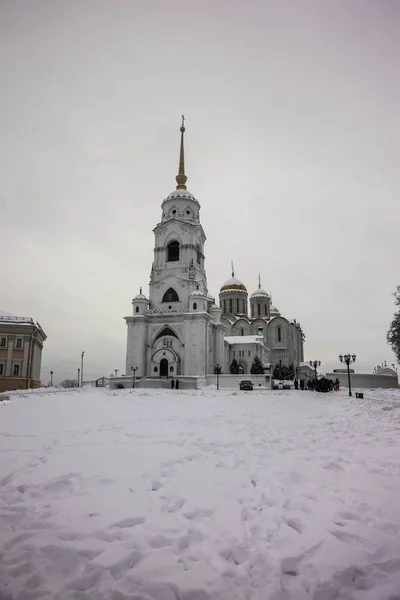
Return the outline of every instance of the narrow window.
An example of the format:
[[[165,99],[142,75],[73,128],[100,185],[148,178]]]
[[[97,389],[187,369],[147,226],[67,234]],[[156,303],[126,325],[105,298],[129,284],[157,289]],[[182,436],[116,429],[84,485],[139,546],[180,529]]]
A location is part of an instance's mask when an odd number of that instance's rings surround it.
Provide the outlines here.
[[[265,305],[265,316],[269,315],[268,314],[268,308],[266,303]]]
[[[197,310],[197,304],[195,301],[193,304],[193,310]]]
[[[233,357],[235,357],[235,351],[233,351]]]
[[[259,303],[257,304],[258,316],[262,315],[261,314],[261,304]]]
[[[1,347],[5,347],[6,345],[6,339],[7,338],[3,337],[1,339],[0,345]]]
[[[139,308],[137,305],[135,311],[137,313],[139,313]]]
[[[279,327],[277,328],[278,342],[281,342],[282,341],[281,336],[281,327]]]
[[[255,313],[254,308],[254,304],[252,304],[251,307],[251,312],[253,318],[254,316],[254,311]]]
[[[239,303],[239,299],[237,299],[237,311],[239,314],[240,310]]]
[[[231,298],[229,301],[229,312],[232,313],[233,313],[233,301]]]
[[[243,314],[246,314],[246,303],[243,299]]]
[[[248,354],[249,358],[251,356],[251,352],[249,349]]]
[[[244,336],[244,330],[245,329],[241,328],[241,336]]]
[[[177,241],[173,241],[168,244],[167,249],[167,260],[168,262],[179,261],[179,242]]]
[[[16,348],[22,348],[22,338],[17,338],[16,343]]]
[[[154,372],[157,373],[158,372],[158,368],[156,365],[154,368]]]
[[[173,288],[169,288],[164,294],[162,302],[179,302],[179,298],[177,293]]]
[[[197,262],[200,266],[201,262],[201,254],[199,250],[197,250]]]
[[[2,363],[0,363],[0,375],[3,375],[4,369],[4,364]]]
[[[224,300],[223,303],[223,311],[226,315],[226,300]]]
[[[13,371],[13,375],[15,376],[19,376],[19,372],[20,366],[19,364],[14,364]]]

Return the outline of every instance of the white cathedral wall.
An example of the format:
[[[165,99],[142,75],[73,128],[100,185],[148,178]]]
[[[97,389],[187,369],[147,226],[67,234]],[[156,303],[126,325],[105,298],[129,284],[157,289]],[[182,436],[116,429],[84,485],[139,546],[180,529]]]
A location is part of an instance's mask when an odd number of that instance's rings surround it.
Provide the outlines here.
[[[145,376],[147,373],[146,354],[147,331],[148,327],[145,318],[137,319],[133,322],[128,322],[127,348],[126,361],[126,369],[125,374],[130,375],[132,366],[137,366],[136,375],[139,376]]]

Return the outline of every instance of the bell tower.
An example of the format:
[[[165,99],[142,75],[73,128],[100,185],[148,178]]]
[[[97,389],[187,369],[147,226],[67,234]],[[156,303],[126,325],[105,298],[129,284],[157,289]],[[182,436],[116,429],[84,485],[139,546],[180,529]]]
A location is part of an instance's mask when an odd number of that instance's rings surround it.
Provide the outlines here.
[[[200,203],[186,188],[187,177],[185,173],[184,146],[184,116],[182,116],[178,175],[176,176],[177,188],[166,197],[161,206],[162,212],[161,221],[154,229],[155,240],[154,255],[150,278],[150,310],[178,312],[188,311],[189,307],[189,297],[192,292],[199,291],[207,296],[207,284],[205,268],[204,245],[206,238],[200,220]]]

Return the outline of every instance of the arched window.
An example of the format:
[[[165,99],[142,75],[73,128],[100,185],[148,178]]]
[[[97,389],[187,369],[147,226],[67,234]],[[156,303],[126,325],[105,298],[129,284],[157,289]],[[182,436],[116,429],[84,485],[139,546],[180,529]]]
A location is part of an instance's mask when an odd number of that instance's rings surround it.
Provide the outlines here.
[[[251,305],[251,309],[252,317],[256,316],[254,314],[254,304]]]
[[[139,308],[140,307],[136,306],[135,311],[137,313],[139,313]]]
[[[233,313],[233,301],[231,298],[229,301],[229,312],[232,313]]]
[[[246,303],[244,299],[243,302],[243,314],[246,314]]]
[[[162,330],[157,336],[155,340],[156,341],[162,337],[165,336],[170,336],[174,337],[178,339],[178,337],[174,331],[170,328],[167,326],[162,329]]]
[[[197,310],[197,304],[195,301],[193,304],[193,310]]]
[[[237,311],[239,314],[240,310],[239,303],[239,299],[237,299]]]
[[[226,315],[226,300],[224,300],[223,303],[223,311]]]
[[[201,253],[199,248],[197,248],[197,262],[200,266],[201,262]]]
[[[163,297],[162,302],[179,302],[179,298],[177,293],[173,288],[169,288],[165,293]]]
[[[177,241],[172,241],[168,244],[167,249],[167,260],[168,262],[179,261],[179,255],[180,249],[179,242]]]
[[[281,327],[278,327],[277,330],[277,334],[278,342],[281,342],[282,340]]]
[[[257,305],[258,312],[258,316],[262,315],[261,314],[261,305],[259,302]]]
[[[265,316],[269,315],[268,314],[268,307],[266,303],[265,305]]]

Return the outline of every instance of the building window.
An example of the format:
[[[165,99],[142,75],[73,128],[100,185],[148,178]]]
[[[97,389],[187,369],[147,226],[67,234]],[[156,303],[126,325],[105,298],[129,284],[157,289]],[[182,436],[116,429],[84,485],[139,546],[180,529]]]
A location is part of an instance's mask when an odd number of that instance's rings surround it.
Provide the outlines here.
[[[239,299],[237,299],[237,312],[239,313],[240,312]]]
[[[281,327],[278,327],[277,330],[278,343],[279,342],[283,341],[282,340],[281,329]]]
[[[226,315],[226,300],[224,300],[223,303],[223,311]]]
[[[2,363],[0,363],[0,375],[3,375],[4,373],[4,364]]]
[[[229,301],[229,312],[232,313],[233,313],[233,301],[231,298]]]
[[[251,312],[253,318],[254,316],[254,304],[252,304],[251,307]]]
[[[139,313],[139,308],[140,307],[136,306],[135,311],[137,313]]]
[[[7,342],[7,338],[6,337],[2,337],[0,341],[0,347],[6,347]]]
[[[154,373],[157,373],[158,372],[158,368],[156,365],[154,368]]]
[[[259,303],[257,304],[258,316],[262,315],[261,314],[261,304]]]
[[[233,351],[233,357],[235,357],[235,351]]]
[[[249,349],[248,354],[249,358],[251,356],[251,352]]]
[[[22,348],[22,338],[17,338],[16,341],[16,348]]]
[[[164,294],[162,302],[179,302],[179,298],[177,293],[173,288],[169,288]]]
[[[241,336],[244,336],[244,330],[245,329],[241,328]]]
[[[197,310],[197,304],[195,301],[193,304],[193,310]]]
[[[14,364],[13,369],[13,375],[15,376],[19,376],[20,369],[20,365],[18,364]]]
[[[167,249],[167,260],[168,262],[179,261],[179,254],[180,250],[179,243],[178,241],[173,241],[168,244]]]
[[[200,266],[201,262],[201,253],[199,249],[197,251],[197,264],[199,264]]]
[[[266,303],[265,305],[265,316],[269,315],[268,314],[268,308]]]

